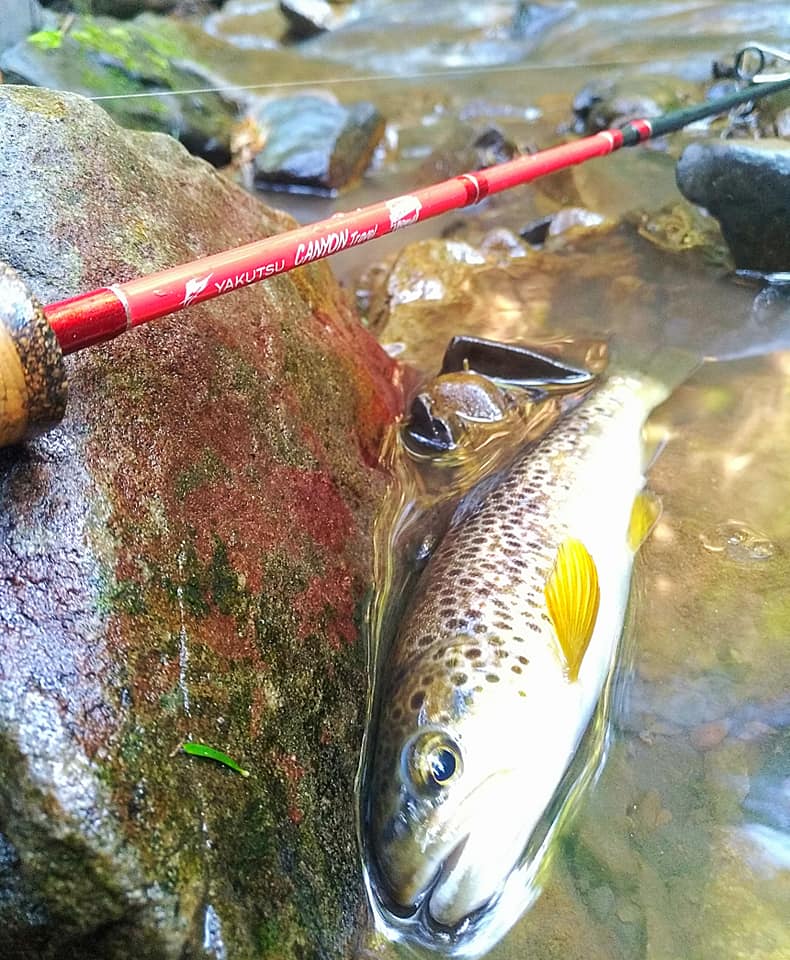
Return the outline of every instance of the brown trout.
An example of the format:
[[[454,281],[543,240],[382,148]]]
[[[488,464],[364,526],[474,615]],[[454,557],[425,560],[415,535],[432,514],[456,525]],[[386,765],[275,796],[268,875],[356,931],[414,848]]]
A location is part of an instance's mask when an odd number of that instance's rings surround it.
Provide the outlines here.
[[[527,891],[505,891],[583,738],[612,670],[625,615],[634,553],[656,519],[655,501],[645,493],[642,429],[647,415],[691,369],[682,354],[657,376],[613,375],[493,482],[486,482],[462,504],[425,569],[378,678],[374,706],[377,723],[368,742],[363,780],[362,833],[368,884],[377,914],[396,934],[466,955],[477,956],[507,931],[530,899]],[[505,912],[464,947],[462,936],[472,917],[500,909]]]

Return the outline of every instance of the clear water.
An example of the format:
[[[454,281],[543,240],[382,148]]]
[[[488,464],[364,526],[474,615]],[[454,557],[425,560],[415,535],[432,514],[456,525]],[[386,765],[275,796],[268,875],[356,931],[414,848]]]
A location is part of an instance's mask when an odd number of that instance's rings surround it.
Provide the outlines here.
[[[611,719],[612,735],[604,772],[586,794],[576,817],[556,840],[542,896],[490,956],[494,960],[784,960],[790,958],[790,429],[790,293],[738,285],[726,270],[696,254],[672,252],[638,234],[660,207],[677,199],[671,157],[642,149],[586,165],[564,182],[582,204],[615,219],[631,213],[631,227],[596,234],[524,262],[491,263],[469,274],[467,285],[433,301],[398,306],[381,331],[382,340],[402,343],[409,358],[427,373],[436,370],[446,338],[459,331],[494,337],[613,332],[643,347],[663,338],[705,350],[713,342],[730,361],[706,365],[655,414],[670,437],[650,471],[650,486],[663,500],[662,519],[638,556]],[[489,116],[520,143],[550,144],[574,94],[593,77],[606,77],[637,88],[649,76],[666,75],[670,84],[706,79],[712,59],[725,57],[748,38],[790,46],[790,9],[786,2],[582,2],[530,53],[527,70],[497,69],[495,63],[461,77],[409,82],[410,65],[422,68],[430,33],[399,53],[402,79],[364,83],[366,97],[414,97],[413,117],[396,131],[402,136],[424,126],[426,139],[447,115]],[[533,217],[557,208],[560,189],[542,185],[514,191],[454,220],[461,238],[475,241],[494,226],[517,229]],[[360,188],[338,201],[297,200],[292,209],[304,221],[397,193],[431,171],[415,162],[381,160]],[[349,288],[370,286],[360,275],[374,257],[391,257],[409,241],[442,234],[447,218],[332,260]],[[401,952],[371,931],[362,931],[358,957],[385,960]],[[758,356],[736,358],[743,349],[737,331],[750,327]],[[420,92],[427,83],[447,97],[441,108]],[[717,134],[698,130],[674,138],[675,153],[688,138]],[[343,96],[361,95],[351,84]]]

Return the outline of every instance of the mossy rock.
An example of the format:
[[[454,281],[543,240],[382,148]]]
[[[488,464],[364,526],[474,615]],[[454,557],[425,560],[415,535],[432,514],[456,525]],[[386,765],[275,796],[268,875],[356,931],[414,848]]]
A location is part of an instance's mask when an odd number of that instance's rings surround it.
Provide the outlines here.
[[[364,900],[354,834],[353,789],[366,695],[365,659],[359,628],[371,582],[372,523],[387,481],[376,461],[382,435],[402,405],[390,360],[364,330],[323,262],[190,309],[69,359],[70,404],[62,426],[36,443],[0,453],[0,646],[0,955],[21,958],[201,957],[206,943],[228,959],[345,956]],[[74,95],[8,85],[0,89],[0,134],[3,140],[0,257],[21,272],[45,303],[289,229],[294,222],[235,187],[168,137],[123,131],[97,106]],[[191,739],[223,749],[252,773],[248,779],[217,763],[178,753],[178,744]]]

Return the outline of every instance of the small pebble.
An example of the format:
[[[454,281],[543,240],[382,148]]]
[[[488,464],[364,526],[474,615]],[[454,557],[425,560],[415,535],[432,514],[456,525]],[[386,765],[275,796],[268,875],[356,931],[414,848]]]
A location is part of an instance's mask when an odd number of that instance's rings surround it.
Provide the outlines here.
[[[769,560],[774,556],[775,547],[768,537],[744,523],[736,520],[730,520],[717,526],[711,534],[700,534],[701,545],[710,552],[723,554],[730,559],[740,563]]]
[[[763,740],[776,733],[776,729],[768,724],[758,720],[753,720],[745,724],[738,734],[738,739],[748,742]]]
[[[639,907],[631,901],[624,901],[617,907],[617,917],[624,923],[639,923],[642,918],[642,913]]]
[[[704,752],[716,747],[721,744],[727,735],[729,728],[729,724],[723,720],[718,720],[705,723],[698,726],[691,731],[690,738],[693,745],[699,751]]]
[[[615,895],[609,886],[605,885],[601,885],[594,888],[590,893],[588,897],[589,908],[598,921],[602,922],[608,919],[615,907]]]

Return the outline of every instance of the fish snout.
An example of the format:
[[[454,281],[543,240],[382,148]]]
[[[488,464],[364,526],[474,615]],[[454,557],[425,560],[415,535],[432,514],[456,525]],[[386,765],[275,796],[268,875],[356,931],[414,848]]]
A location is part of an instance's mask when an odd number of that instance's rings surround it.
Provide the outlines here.
[[[509,771],[501,771],[489,777],[456,805],[451,813],[440,808],[426,821],[418,823],[402,817],[372,840],[374,890],[381,906],[393,916],[401,919],[419,917],[421,924],[430,930],[452,933],[460,930],[470,919],[484,914],[496,901],[506,881],[522,855],[527,838],[516,810],[503,809],[501,790],[511,787]],[[518,796],[508,788],[506,796]]]

